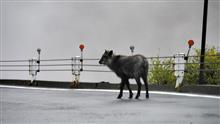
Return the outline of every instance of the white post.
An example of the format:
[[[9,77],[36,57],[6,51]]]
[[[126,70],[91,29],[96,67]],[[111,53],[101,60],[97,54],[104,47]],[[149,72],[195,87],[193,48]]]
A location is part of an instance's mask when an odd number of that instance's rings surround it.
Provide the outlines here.
[[[72,68],[73,82],[72,86],[70,87],[74,87],[73,88],[78,86],[80,77],[81,66],[79,65],[81,64],[80,61],[81,57],[79,56],[75,56],[75,58],[72,58],[72,63],[71,61]]]
[[[29,61],[29,74],[31,77],[31,81],[30,85],[32,85],[36,79],[37,71],[38,70],[37,67],[37,60],[36,59],[32,59],[30,60]]]
[[[36,79],[37,73],[40,72],[40,54],[41,50],[39,47],[37,50],[38,56],[36,60],[36,58],[29,60],[29,75],[31,76],[31,80],[30,85],[34,85],[33,84]]]
[[[175,63],[174,67],[175,73],[174,74],[176,77],[176,83],[175,88],[177,88],[177,89],[181,87],[184,76],[185,66],[185,59],[184,61],[185,54],[183,53],[179,53],[174,55],[175,57]]]

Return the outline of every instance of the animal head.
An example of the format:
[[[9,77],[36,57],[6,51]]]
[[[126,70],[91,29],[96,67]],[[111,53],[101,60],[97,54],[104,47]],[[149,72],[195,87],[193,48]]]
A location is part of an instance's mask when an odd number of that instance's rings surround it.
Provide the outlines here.
[[[99,64],[102,64],[107,65],[111,63],[111,60],[113,56],[113,51],[111,50],[105,50],[105,51],[100,60],[99,59]]]

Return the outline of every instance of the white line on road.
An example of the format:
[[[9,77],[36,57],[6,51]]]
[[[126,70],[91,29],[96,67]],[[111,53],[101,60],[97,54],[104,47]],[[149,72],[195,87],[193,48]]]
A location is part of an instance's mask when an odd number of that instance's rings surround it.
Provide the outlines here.
[[[21,89],[37,90],[41,90],[56,91],[71,91],[75,90],[78,91],[93,92],[119,92],[118,90],[114,90],[102,89],[69,89],[55,88],[51,88],[35,87],[31,87],[17,86],[1,85],[0,84],[0,88],[6,88]],[[149,91],[150,94],[154,94],[169,95],[181,96],[192,97],[210,98],[215,99],[220,99],[220,96],[208,95],[193,94],[185,93],[168,92],[163,91]],[[124,92],[128,92],[126,89]],[[143,91],[142,93],[144,93]]]
[[[220,99],[220,96],[208,95],[193,94],[185,93],[168,92],[162,91],[149,91],[149,93],[154,94],[169,95],[181,96],[194,97],[210,98],[216,99]],[[120,92],[117,90],[112,90],[98,89],[74,89],[80,91],[96,92]],[[123,91],[126,92],[128,92],[128,90]],[[145,92],[140,92],[143,93]]]
[[[39,87],[33,87],[29,86],[31,87],[20,86],[16,86],[4,85],[0,85],[0,88],[6,88],[19,89],[23,89],[36,90],[42,90],[55,91],[68,91],[72,89],[55,88],[51,88]]]

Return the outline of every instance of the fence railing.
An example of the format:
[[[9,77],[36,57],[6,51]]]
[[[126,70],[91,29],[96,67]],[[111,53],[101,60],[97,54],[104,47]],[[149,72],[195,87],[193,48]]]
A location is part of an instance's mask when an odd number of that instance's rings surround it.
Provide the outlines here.
[[[40,66],[41,67],[40,71],[74,71],[70,68],[72,68],[72,66],[81,66],[81,64],[71,64],[72,60],[71,58],[69,59],[41,59],[40,62],[41,63]],[[33,65],[30,65],[29,60],[0,60],[0,71],[30,71],[30,66],[38,66],[37,64]],[[84,67],[83,72],[111,72],[108,68],[102,68],[106,66],[98,64],[98,58],[84,58],[83,61],[84,62],[83,67]],[[153,63],[151,62],[155,59],[169,59],[173,60],[178,57],[174,56],[164,56],[160,57],[156,56],[154,57],[147,57],[148,61],[149,59],[150,70],[153,66],[158,65],[164,66],[167,65],[171,65],[173,66],[178,64],[181,65],[183,64],[188,65],[198,65],[202,63],[196,62],[190,62],[190,61],[186,63],[185,62],[175,63],[174,61],[170,63]],[[209,65],[219,65],[220,63],[220,62],[205,62],[202,64]],[[220,68],[215,68],[217,69],[204,69],[201,71],[219,71],[220,69]],[[188,56],[188,58],[200,58],[200,56]],[[220,56],[214,55],[211,56],[216,57],[220,57]],[[171,69],[168,71],[173,71],[176,69]],[[91,69],[91,68],[91,67],[95,67],[95,69]],[[91,60],[93,64],[89,64],[91,63]],[[86,68],[89,67],[90,69],[88,69]],[[181,71],[183,70],[178,70]]]
[[[31,78],[31,84],[35,81],[38,73],[43,71],[44,72],[68,72],[72,73],[73,77],[73,85],[74,87],[78,85],[79,83],[79,77],[81,72],[98,73],[107,73],[112,72],[110,69],[106,68],[106,66],[98,64],[99,58],[83,58],[81,54],[81,56],[76,56],[75,58],[55,59],[40,59],[40,55],[38,59],[22,60],[0,60],[0,72],[29,72],[29,74]],[[200,59],[201,56],[187,56],[180,54],[178,54],[174,56],[166,56],[158,57],[160,56],[151,57],[147,57],[149,64],[149,72],[152,77],[152,74],[154,78],[158,79],[158,73],[160,73],[159,75],[172,75],[176,77],[176,87],[178,86],[177,84],[182,82],[184,76],[184,72],[188,73],[188,75],[204,72],[210,75],[212,75],[215,73],[220,74],[220,61],[207,61],[203,63],[200,63],[199,59]],[[201,69],[199,67],[200,64],[202,64],[206,65],[207,68]],[[211,55],[207,56],[206,54],[206,57],[220,57],[220,56],[216,55]],[[218,81],[212,81],[216,83]],[[165,74],[160,74],[162,73],[167,73]],[[164,80],[164,76],[163,79],[161,80]]]

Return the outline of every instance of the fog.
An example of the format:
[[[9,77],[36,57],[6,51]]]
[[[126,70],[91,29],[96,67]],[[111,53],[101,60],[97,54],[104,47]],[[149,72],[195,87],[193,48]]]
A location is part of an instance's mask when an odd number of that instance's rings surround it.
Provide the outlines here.
[[[188,48],[187,41],[192,38],[196,44],[192,48],[200,48],[202,29],[203,5],[203,0],[154,0],[137,1],[133,0],[113,1],[75,1],[71,0],[63,1],[58,1],[42,0],[38,1],[26,0],[1,0],[1,51],[0,60],[29,59],[37,56],[36,49],[41,47],[41,59],[69,58],[80,55],[79,44],[85,44],[84,55],[85,58],[100,58],[105,49],[111,49],[117,54],[121,54],[130,55],[129,45],[135,45],[135,52],[147,56],[169,56],[179,52],[186,53]],[[209,0],[207,35],[206,45],[211,46],[220,47],[219,32],[220,28],[219,24],[220,20],[220,0]],[[119,82],[119,80],[114,73],[101,73],[83,72],[81,75],[81,81],[96,82],[102,81]],[[72,79],[71,72],[39,72],[37,79],[42,80],[71,81]],[[1,79],[30,79],[28,72],[1,72]]]

